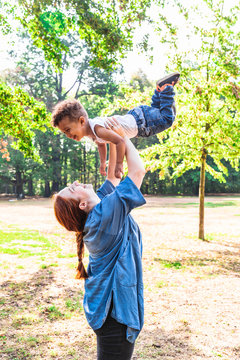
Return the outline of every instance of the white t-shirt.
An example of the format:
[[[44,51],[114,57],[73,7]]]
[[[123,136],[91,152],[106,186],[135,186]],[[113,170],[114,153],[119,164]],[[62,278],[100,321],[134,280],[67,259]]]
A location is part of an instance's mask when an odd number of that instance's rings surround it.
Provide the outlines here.
[[[114,115],[114,117],[120,124],[123,128],[127,136],[130,138],[136,137],[138,133],[138,129],[136,121],[132,114],[127,114],[122,116],[118,115]],[[95,129],[94,129],[96,125],[101,125],[99,126],[105,127],[104,123],[107,119],[107,117],[97,117],[92,119],[88,119],[90,127],[96,137],[97,138],[93,141],[96,141],[100,143],[106,143],[106,141],[100,138],[96,135]]]

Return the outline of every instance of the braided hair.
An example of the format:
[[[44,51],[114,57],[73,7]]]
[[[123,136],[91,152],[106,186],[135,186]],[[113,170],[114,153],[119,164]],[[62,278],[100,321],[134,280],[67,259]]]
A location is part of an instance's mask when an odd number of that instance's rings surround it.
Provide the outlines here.
[[[54,199],[54,210],[56,218],[61,225],[65,227],[69,231],[74,231],[76,234],[77,252],[78,258],[78,262],[76,278],[79,279],[86,279],[88,276],[82,261],[84,252],[83,231],[87,217],[87,213],[79,208],[79,201],[72,199],[67,199],[58,195],[56,195]]]

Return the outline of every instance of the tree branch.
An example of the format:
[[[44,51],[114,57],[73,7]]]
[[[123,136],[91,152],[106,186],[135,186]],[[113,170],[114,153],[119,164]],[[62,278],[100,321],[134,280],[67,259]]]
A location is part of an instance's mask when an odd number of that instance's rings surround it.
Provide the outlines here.
[[[76,79],[71,87],[63,94],[63,98],[65,98],[68,93],[70,92],[77,82],[77,79]]]
[[[188,134],[181,130],[181,128],[178,128],[178,130],[186,136],[188,135]]]
[[[221,119],[219,118],[217,118],[214,122],[210,124],[206,130],[207,133],[211,127]],[[219,112],[223,110],[225,106],[225,104],[219,111]]]

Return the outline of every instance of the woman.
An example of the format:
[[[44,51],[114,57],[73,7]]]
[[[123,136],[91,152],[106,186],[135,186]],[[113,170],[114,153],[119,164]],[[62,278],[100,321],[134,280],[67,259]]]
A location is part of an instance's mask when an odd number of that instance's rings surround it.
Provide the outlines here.
[[[116,121],[110,120],[109,126],[124,138],[126,149],[126,157],[128,168],[128,176],[122,181],[115,177],[114,172],[116,161],[116,149],[110,143],[110,155],[107,179],[95,194],[92,185],[84,185],[76,182],[60,191],[56,196],[54,207],[57,220],[67,229],[76,233],[79,260],[77,278],[85,278],[85,292],[83,304],[87,320],[97,336],[97,348],[98,360],[126,360],[131,359],[135,341],[143,325],[143,289],[141,255],[142,251],[142,243],[141,234],[138,226],[129,213],[134,208],[142,205],[146,202],[139,190],[145,174],[144,166],[137,151],[120,126]],[[89,255],[89,263],[87,273],[82,263],[84,244],[88,247]]]

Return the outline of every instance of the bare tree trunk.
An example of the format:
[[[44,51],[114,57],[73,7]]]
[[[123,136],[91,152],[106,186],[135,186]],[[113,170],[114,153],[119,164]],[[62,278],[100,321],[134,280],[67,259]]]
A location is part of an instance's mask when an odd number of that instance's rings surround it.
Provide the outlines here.
[[[58,192],[61,185],[62,166],[61,157],[61,148],[62,150],[61,144],[60,135],[56,135],[52,140],[52,150],[51,154],[52,158],[52,162],[54,167],[53,172],[52,187],[51,191],[54,192]]]
[[[33,181],[31,177],[28,181],[28,194],[29,196],[33,196],[34,195],[33,186]]]
[[[16,194],[18,199],[22,199],[26,196],[24,196],[23,183],[22,173],[21,171],[17,169],[16,172],[15,177],[16,175]]]
[[[205,149],[202,150],[201,163],[200,177],[199,192],[199,239],[205,240],[204,239],[204,206],[205,186],[205,174],[206,160],[207,154]]]
[[[50,197],[51,195],[50,185],[49,181],[45,180],[44,187],[44,197]]]
[[[87,176],[86,171],[86,159],[87,161],[86,157],[87,159],[86,152],[86,147],[84,143],[83,154],[83,177],[84,175],[83,179],[84,185],[86,182],[87,177],[86,174]]]

